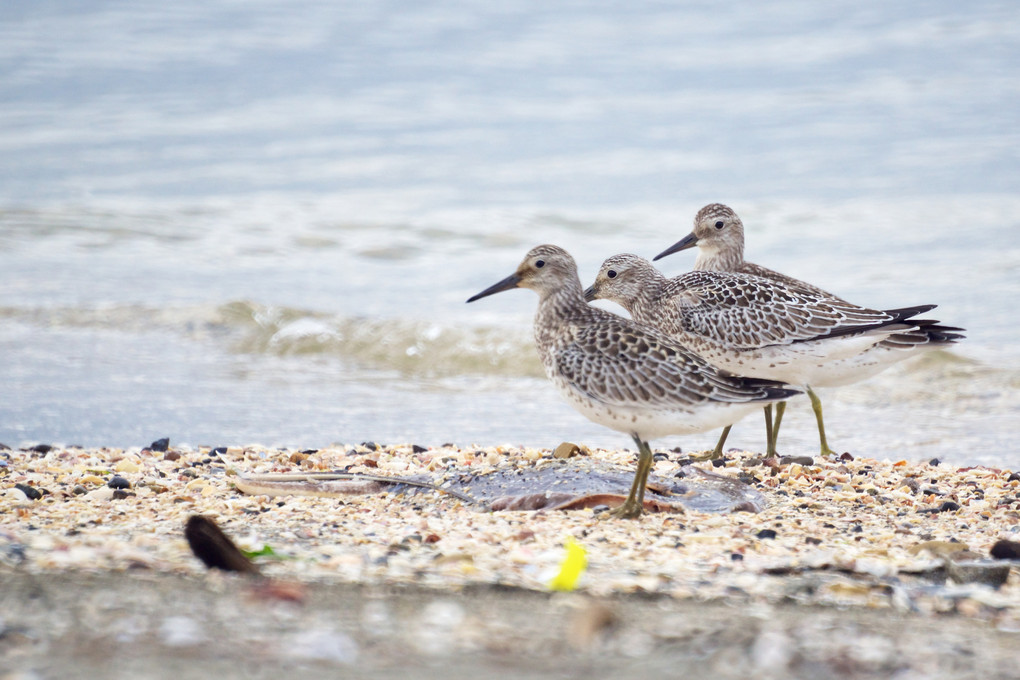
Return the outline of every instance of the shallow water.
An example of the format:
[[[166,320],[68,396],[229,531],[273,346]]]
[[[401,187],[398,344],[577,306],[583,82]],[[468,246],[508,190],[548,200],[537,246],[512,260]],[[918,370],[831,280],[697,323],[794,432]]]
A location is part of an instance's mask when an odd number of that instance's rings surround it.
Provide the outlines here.
[[[710,4],[559,5],[443,3],[264,3],[250,5],[181,2],[164,8],[128,2],[18,4],[0,10],[0,385],[0,442],[130,446],[162,437],[193,444],[256,443],[314,447],[335,441],[391,441],[629,446],[629,438],[592,425],[561,402],[543,377],[529,337],[534,295],[519,290],[465,306],[464,299],[511,272],[529,247],[554,242],[574,253],[586,284],[604,257],[621,251],[652,256],[688,232],[694,211],[711,200],[731,203],[748,225],[748,257],[877,308],[937,302],[936,318],[968,329],[959,348],[896,367],[866,383],[823,393],[832,445],[859,454],[1019,466],[1020,354],[1013,339],[1012,302],[1020,298],[1020,161],[1016,155],[1020,16],[999,3],[875,5],[775,2],[766,10],[739,2],[727,16]],[[782,431],[782,452],[812,453],[817,443],[807,403],[793,403]],[[731,445],[761,449],[761,419],[750,417],[734,429]],[[709,447],[715,433],[656,441],[659,446]],[[669,275],[687,270],[694,256],[683,252],[660,263]]]

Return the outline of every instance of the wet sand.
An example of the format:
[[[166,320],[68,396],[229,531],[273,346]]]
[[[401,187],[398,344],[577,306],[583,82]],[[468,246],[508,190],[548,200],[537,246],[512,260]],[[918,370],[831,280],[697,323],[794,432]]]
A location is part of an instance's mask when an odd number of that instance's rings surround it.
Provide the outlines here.
[[[113,677],[254,678],[304,677],[329,671],[339,677],[403,678],[576,677],[629,678],[647,675],[731,678],[1016,678],[1016,635],[961,616],[921,616],[880,609],[816,607],[737,600],[710,601],[630,594],[602,598],[483,586],[452,589],[311,583],[304,605],[261,600],[240,577],[166,575],[148,572],[17,574],[5,573],[0,658],[9,678]]]

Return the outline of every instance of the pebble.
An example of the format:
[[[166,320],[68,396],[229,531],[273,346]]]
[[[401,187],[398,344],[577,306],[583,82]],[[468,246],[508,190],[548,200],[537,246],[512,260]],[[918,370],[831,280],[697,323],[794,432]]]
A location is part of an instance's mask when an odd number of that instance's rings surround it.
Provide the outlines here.
[[[18,483],[14,486],[25,495],[26,499],[35,500],[42,498],[43,494],[37,489],[29,485]]]
[[[152,442],[146,449],[155,452],[166,452],[169,448],[169,438],[162,438]]]
[[[999,540],[991,547],[990,552],[992,558],[1004,560],[1020,560],[1020,542],[1005,540]]]
[[[936,507],[922,508],[917,511],[920,513],[929,513],[933,514],[961,510],[961,505],[953,501],[944,501],[941,505]]]
[[[125,478],[118,475],[112,476],[107,483],[107,486],[113,489],[127,489],[131,488],[130,482]]]
[[[814,463],[814,459],[809,456],[782,456],[779,461],[781,465],[786,465],[797,464],[803,466],[812,466]]]
[[[553,452],[553,457],[557,459],[565,459],[574,457],[580,453],[580,447],[574,443],[568,442],[563,442],[556,447]]]

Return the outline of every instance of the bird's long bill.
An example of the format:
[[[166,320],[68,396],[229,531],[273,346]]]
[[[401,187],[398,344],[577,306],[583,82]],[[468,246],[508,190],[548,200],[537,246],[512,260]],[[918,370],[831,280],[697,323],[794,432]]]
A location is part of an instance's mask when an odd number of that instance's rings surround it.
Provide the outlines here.
[[[697,244],[698,240],[694,233],[691,233],[653,258],[654,262],[664,257],[677,252],[693,247]]]
[[[596,290],[594,284],[585,290],[583,295],[586,302],[591,302],[597,299]]]
[[[468,299],[467,303],[501,292],[515,288],[519,285],[521,278],[519,274],[516,273],[493,285]]]

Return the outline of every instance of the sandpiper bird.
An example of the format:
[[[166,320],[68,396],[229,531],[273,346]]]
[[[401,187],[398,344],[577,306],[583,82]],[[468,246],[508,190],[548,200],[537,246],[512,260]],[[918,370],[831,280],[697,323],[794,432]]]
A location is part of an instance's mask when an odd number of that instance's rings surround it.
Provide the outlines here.
[[[531,250],[512,275],[472,297],[467,302],[521,286],[538,292],[539,303],[534,322],[535,341],[547,375],[574,408],[594,422],[631,435],[640,450],[637,471],[627,500],[612,513],[620,517],[637,517],[642,513],[645,484],[654,459],[647,441],[664,435],[695,433],[732,423],[765,403],[780,400],[799,393],[773,381],[727,375],[659,331],[586,304],[574,259],[558,246],[542,245]]]
[[[826,456],[834,453],[827,443],[821,401],[811,387],[834,387],[861,381],[878,373],[895,363],[915,355],[917,351],[942,348],[964,337],[961,328],[940,325],[937,321],[911,319],[908,323],[914,326],[912,330],[891,335],[855,356],[832,357],[824,371],[820,369],[812,382],[792,382],[804,387],[811,402],[817,423],[821,453]],[[696,246],[699,250],[694,267],[695,271],[725,272],[762,277],[806,294],[820,295],[830,300],[843,302],[839,298],[811,284],[744,260],[744,234],[742,222],[732,209],[722,204],[708,204],[697,213],[691,233],[655,257],[655,261],[676,252]],[[772,430],[770,450],[774,451],[785,403],[776,404],[776,421]],[[892,310],[889,314],[914,310],[920,313],[936,306],[931,304],[923,309]],[[728,431],[727,427],[716,450],[720,450]]]

